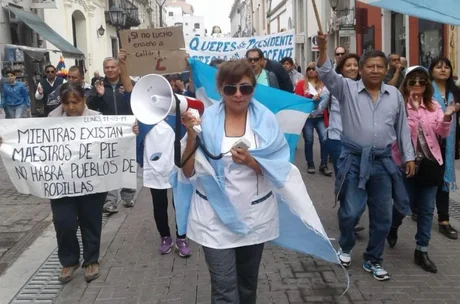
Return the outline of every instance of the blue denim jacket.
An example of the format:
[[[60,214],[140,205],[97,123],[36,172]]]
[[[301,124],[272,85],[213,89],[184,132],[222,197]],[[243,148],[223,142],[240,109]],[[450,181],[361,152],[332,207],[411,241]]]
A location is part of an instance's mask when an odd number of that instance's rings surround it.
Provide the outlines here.
[[[336,197],[338,197],[348,172],[352,165],[352,157],[361,157],[360,166],[359,183],[358,188],[365,190],[366,188],[366,184],[370,176],[372,164],[374,160],[381,160],[386,170],[392,179],[393,198],[395,206],[399,212],[405,215],[411,215],[409,198],[404,185],[402,174],[392,159],[392,154],[391,145],[383,149],[375,149],[371,147],[362,147],[352,142],[344,136],[342,136],[342,152],[339,160],[338,169],[335,185],[335,191]]]
[[[23,83],[16,81],[12,86],[8,83],[4,83],[2,93],[1,103],[0,107],[5,109],[5,106],[12,107],[17,107],[23,105],[27,106],[25,107],[30,109],[30,100],[29,93]]]

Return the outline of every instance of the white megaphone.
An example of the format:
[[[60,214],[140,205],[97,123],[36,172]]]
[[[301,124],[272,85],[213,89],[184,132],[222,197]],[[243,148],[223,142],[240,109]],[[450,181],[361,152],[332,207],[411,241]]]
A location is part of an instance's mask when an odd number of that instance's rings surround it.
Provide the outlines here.
[[[180,114],[183,114],[189,110],[198,118],[204,113],[204,104],[199,100],[174,93],[168,80],[162,76],[157,74],[149,74],[142,77],[135,85],[131,94],[131,108],[136,119],[145,124],[150,125],[156,124],[163,120],[169,115],[176,115],[176,96],[180,102]],[[197,132],[201,132],[201,127],[196,125],[193,129]]]

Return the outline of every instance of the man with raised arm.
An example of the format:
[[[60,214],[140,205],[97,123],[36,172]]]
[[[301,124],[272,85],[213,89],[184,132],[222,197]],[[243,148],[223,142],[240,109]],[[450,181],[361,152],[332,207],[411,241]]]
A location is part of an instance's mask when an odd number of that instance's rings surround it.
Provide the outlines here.
[[[340,104],[343,131],[342,136],[343,149],[338,164],[335,192],[340,202],[338,217],[340,233],[338,256],[343,266],[348,267],[351,263],[351,255],[356,239],[354,229],[365,209],[367,201],[370,223],[369,241],[364,256],[363,269],[372,274],[375,279],[382,281],[389,280],[391,275],[381,266],[386,236],[391,228],[393,202],[402,213],[410,214],[409,201],[402,179],[402,173],[409,177],[415,174],[414,152],[409,131],[403,98],[397,88],[383,83],[388,64],[385,54],[380,51],[369,51],[362,56],[358,66],[362,79],[358,81],[345,78],[335,72],[327,55],[327,42],[326,35],[318,33],[319,57],[317,62],[319,77],[331,93],[336,97]],[[391,146],[396,141],[399,147],[405,167],[405,173],[401,171],[392,160]]]

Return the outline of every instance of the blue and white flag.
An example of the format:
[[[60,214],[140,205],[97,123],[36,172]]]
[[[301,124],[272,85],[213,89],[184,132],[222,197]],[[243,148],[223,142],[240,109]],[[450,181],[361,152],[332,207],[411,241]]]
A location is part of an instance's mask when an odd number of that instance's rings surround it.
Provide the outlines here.
[[[296,147],[301,133],[309,114],[314,110],[315,106],[313,100],[277,89],[262,85],[257,85],[255,90],[254,99],[260,102],[276,115],[277,121],[284,133],[289,145],[291,158],[292,163],[294,160]],[[221,100],[216,84],[216,77],[217,69],[201,62],[197,60],[191,59],[190,62],[196,93],[196,97],[204,103],[206,108],[207,107]]]
[[[428,0],[359,0],[359,1],[370,5],[397,12],[403,14],[441,23],[460,26],[460,0],[440,0],[436,1]]]

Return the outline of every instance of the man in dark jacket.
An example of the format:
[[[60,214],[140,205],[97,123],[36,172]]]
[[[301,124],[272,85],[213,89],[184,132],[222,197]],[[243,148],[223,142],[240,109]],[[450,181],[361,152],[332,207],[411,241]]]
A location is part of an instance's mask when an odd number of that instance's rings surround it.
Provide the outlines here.
[[[257,52],[262,58],[264,62],[264,69],[270,72],[274,73],[277,79],[279,89],[285,91],[290,92],[290,93],[294,92],[294,87],[292,83],[288,73],[284,68],[281,63],[273,60],[265,59],[262,50],[258,48],[254,48],[247,51],[246,56],[247,58],[249,53],[253,52]]]
[[[84,73],[81,67],[77,66],[73,66],[69,68],[67,76],[68,81],[73,84],[77,84],[82,86],[84,90],[85,96],[88,99],[90,95],[92,86],[84,81]],[[62,85],[60,85],[50,94],[49,94],[47,103],[48,107],[60,105],[60,93]]]
[[[87,102],[89,108],[100,112],[104,115],[132,115],[129,98],[126,97],[120,76],[120,70],[118,60],[112,57],[104,59],[103,65],[105,77],[104,80],[96,81],[95,85],[92,89]],[[118,190],[108,192],[108,193],[104,207],[104,211],[108,213],[114,213],[118,212],[118,203],[119,199]],[[134,207],[134,196],[137,189],[131,189],[123,188],[120,192],[121,198],[125,207]]]
[[[44,107],[44,114],[46,118],[49,113],[58,106],[48,106],[47,104],[48,98],[51,93],[56,90],[56,88],[64,83],[64,79],[56,76],[56,68],[52,65],[47,65],[45,68],[45,75],[46,77],[41,80],[38,85],[35,95],[35,99],[38,101],[43,101]]]

